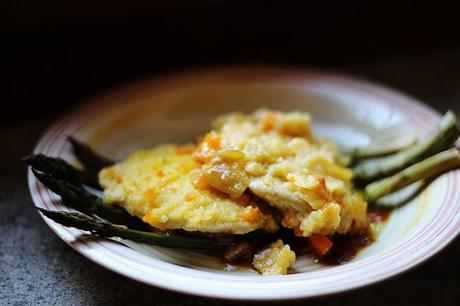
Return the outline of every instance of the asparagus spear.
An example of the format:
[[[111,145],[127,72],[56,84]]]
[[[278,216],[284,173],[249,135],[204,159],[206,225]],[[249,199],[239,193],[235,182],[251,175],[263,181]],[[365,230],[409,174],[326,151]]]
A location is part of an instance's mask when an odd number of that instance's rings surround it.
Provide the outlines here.
[[[97,189],[100,191],[101,187],[98,181],[98,177],[97,172],[92,171],[87,169],[84,170],[78,169],[68,163],[64,160],[60,158],[54,158],[46,156],[42,154],[38,154],[36,155],[32,154],[23,158],[24,161],[35,169],[42,172],[47,173],[58,179],[62,179],[74,184],[84,184]]]
[[[36,208],[50,219],[67,227],[72,227],[87,231],[102,237],[110,238],[115,237],[155,245],[180,248],[218,250],[222,251],[226,248],[226,244],[218,240],[203,237],[180,235],[169,233],[159,233],[134,230],[122,225],[117,225],[102,221],[79,213],[56,211],[52,211]]]
[[[460,167],[460,153],[458,149],[453,148],[444,151],[428,158],[401,171],[391,176],[369,184],[364,189],[366,198],[369,202],[373,202],[379,198],[419,180],[429,178],[437,175],[449,170]]]
[[[93,170],[98,172],[103,168],[113,165],[115,162],[114,160],[107,158],[97,153],[90,147],[86,144],[79,141],[69,135],[68,139],[72,146],[72,148],[76,156],[85,167]]]
[[[357,148],[351,153],[351,157],[353,162],[357,162],[360,160],[374,158],[378,158],[389,155],[408,148],[413,145],[416,141],[415,137],[413,140],[402,145],[389,146],[381,148],[377,146],[365,146]]]
[[[358,182],[369,182],[379,178],[393,174],[423,159],[446,149],[454,143],[459,136],[456,117],[453,112],[448,111],[439,122],[438,126],[439,130],[430,137],[420,140],[414,145],[389,156],[361,162],[354,167],[354,180]]]
[[[390,209],[399,207],[407,203],[417,196],[423,189],[431,183],[432,179],[422,179],[411,184],[405,187],[388,194],[379,198],[372,203],[375,207],[386,209]]]
[[[122,208],[117,206],[104,203],[102,199],[88,192],[81,186],[72,184],[48,174],[38,172],[35,169],[31,169],[38,180],[58,195],[73,208],[87,214],[94,214],[111,222],[118,224],[123,224],[136,229],[144,229],[148,226],[138,218],[132,216]]]
[[[413,131],[407,131],[407,126],[401,122],[388,127],[384,130],[380,131],[378,137],[374,138],[368,145],[355,148],[351,153],[353,160],[355,163],[363,159],[383,157],[397,152],[415,144],[418,139]]]

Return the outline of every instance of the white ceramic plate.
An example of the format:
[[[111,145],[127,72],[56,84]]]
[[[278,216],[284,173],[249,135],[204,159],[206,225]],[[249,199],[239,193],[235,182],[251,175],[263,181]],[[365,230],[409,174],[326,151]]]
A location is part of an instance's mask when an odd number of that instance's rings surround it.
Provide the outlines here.
[[[262,106],[283,110],[303,110],[313,114],[315,132],[329,137],[345,146],[364,145],[390,127],[408,127],[420,136],[425,135],[440,117],[438,113],[416,100],[393,90],[349,77],[315,72],[279,69],[249,68],[235,68],[194,72],[150,80],[118,90],[93,100],[53,125],[39,141],[34,153],[58,156],[75,163],[65,136],[71,135],[91,145],[98,151],[108,156],[119,158],[140,147],[150,147],[158,143],[188,141],[208,129],[211,119],[217,115],[233,111],[251,111]],[[219,260],[185,251],[144,245],[127,241],[122,244],[109,240],[79,237],[83,232],[61,226],[48,219],[44,219],[54,232],[74,249],[93,261],[111,270],[144,283],[186,293],[220,298],[256,300],[272,300],[319,296],[348,290],[377,282],[407,270],[431,257],[456,237],[460,229],[460,192],[458,186],[460,171],[451,171],[437,179],[413,201],[393,212],[387,224],[374,244],[363,250],[353,261],[341,266],[329,267],[319,266],[306,257],[300,257],[294,267],[297,273],[276,277],[262,277],[248,270],[227,271]],[[38,182],[29,171],[29,185],[33,200],[38,207],[55,210],[68,210],[53,193]]]

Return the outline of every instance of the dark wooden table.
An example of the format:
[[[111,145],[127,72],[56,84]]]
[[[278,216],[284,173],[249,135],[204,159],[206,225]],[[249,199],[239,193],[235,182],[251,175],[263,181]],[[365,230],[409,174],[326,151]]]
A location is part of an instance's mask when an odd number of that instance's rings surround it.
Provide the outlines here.
[[[98,266],[74,251],[52,233],[35,211],[28,192],[25,173],[26,168],[19,158],[30,152],[40,135],[56,116],[49,117],[42,114],[40,118],[24,121],[19,118],[3,123],[0,133],[3,145],[0,151],[0,305],[7,305],[215,305],[229,305],[233,302],[219,301],[184,295],[148,286],[128,279]],[[397,277],[375,285],[339,295],[311,300],[285,302],[283,305],[408,305],[458,305],[460,298],[460,281],[459,272],[460,244],[457,240],[432,259],[418,267]],[[338,70],[368,78],[399,89],[421,99],[442,113],[449,108],[460,114],[460,50],[454,48],[447,51],[432,51],[423,55],[352,62],[334,67]]]

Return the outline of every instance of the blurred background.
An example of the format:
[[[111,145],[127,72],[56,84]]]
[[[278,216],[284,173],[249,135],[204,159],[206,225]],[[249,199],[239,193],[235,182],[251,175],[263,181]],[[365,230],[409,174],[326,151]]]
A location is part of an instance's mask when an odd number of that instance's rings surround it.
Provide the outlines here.
[[[30,119],[61,113],[79,101],[116,86],[167,72],[218,65],[231,65],[245,63],[272,64],[331,69],[368,77],[399,88],[447,108],[449,97],[442,96],[443,86],[439,81],[447,76],[460,80],[457,72],[460,68],[460,43],[459,39],[460,21],[457,10],[446,1],[385,1],[357,3],[346,1],[297,1],[176,0],[168,1],[70,0],[66,1],[48,0],[35,1],[25,0],[0,2],[0,29],[2,40],[0,63],[0,101],[7,104],[10,114],[3,122]]]
[[[222,303],[183,295],[142,285],[100,267],[73,251],[51,232],[33,209],[25,178],[25,166],[19,157],[30,153],[39,137],[52,121],[90,97],[146,77],[160,77],[166,73],[206,67],[242,64],[275,65],[332,70],[367,78],[401,90],[422,100],[441,112],[451,108],[460,116],[460,17],[454,3],[443,1],[339,1],[181,0],[156,1],[148,0],[65,0],[5,0],[0,2],[0,94],[1,110],[0,137],[4,145],[0,151],[0,232],[5,234],[0,239],[0,304],[23,305],[213,305]],[[315,305],[387,305],[396,302],[401,305],[457,305],[460,298],[458,267],[460,245],[457,241],[432,260],[402,276],[368,288],[315,301]],[[305,305],[300,301],[290,305]]]

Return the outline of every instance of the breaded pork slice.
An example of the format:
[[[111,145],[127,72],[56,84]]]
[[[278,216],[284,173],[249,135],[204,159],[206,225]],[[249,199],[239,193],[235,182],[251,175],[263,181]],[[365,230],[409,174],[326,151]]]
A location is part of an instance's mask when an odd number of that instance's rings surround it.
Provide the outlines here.
[[[182,229],[188,231],[197,231],[215,233],[224,233],[243,234],[258,229],[264,229],[270,232],[276,231],[278,227],[271,214],[262,212],[259,206],[248,196],[244,194],[237,198],[232,198],[227,195],[212,188],[207,184],[201,167],[192,158],[191,152],[196,148],[192,144],[183,146],[164,145],[151,150],[137,151],[121,162],[102,170],[99,175],[100,184],[104,189],[104,200],[108,203],[120,205],[133,215],[137,216],[154,227],[162,229]]]

